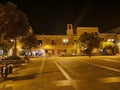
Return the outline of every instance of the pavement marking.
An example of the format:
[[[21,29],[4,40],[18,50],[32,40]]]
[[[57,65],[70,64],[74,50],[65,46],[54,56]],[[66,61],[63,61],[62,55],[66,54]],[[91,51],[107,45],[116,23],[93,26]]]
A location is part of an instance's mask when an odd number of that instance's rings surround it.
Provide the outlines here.
[[[97,81],[104,83],[120,83],[120,77],[108,77],[104,78],[98,78]],[[81,62],[86,63],[92,65],[103,68],[109,70],[117,72],[120,72],[120,70],[118,69],[105,66],[92,63],[83,61],[78,61]]]
[[[101,65],[88,62],[82,61],[77,60],[77,61],[85,63],[99,67],[109,70],[117,72],[120,72],[120,70],[118,69],[105,66]]]
[[[14,90],[13,85],[14,84],[7,84],[3,86],[3,90]]]
[[[120,61],[108,59],[103,59],[103,60],[115,62],[120,62]]]
[[[70,86],[72,84],[67,80],[63,80],[59,81],[57,81],[53,82],[57,85],[55,86]]]
[[[67,70],[73,74],[74,74],[75,77],[79,77],[79,76],[78,72],[73,71],[73,70],[66,65],[64,64],[62,64],[63,67],[67,69]]]
[[[101,78],[97,79],[99,82],[106,83],[119,83],[120,81],[120,77],[109,77],[105,78]]]
[[[79,90],[78,86],[73,82],[74,80],[66,73],[68,72],[64,72],[66,71],[54,60],[53,61],[62,73],[68,81],[67,83],[72,85],[75,90]]]
[[[56,86],[60,87],[58,86],[71,86],[72,84],[67,80],[61,80],[57,81],[55,81],[53,82],[57,85]],[[81,82],[81,80],[73,80],[73,82],[77,83]]]
[[[44,72],[43,71],[43,69],[45,61],[45,57],[44,57],[40,67],[40,73]]]

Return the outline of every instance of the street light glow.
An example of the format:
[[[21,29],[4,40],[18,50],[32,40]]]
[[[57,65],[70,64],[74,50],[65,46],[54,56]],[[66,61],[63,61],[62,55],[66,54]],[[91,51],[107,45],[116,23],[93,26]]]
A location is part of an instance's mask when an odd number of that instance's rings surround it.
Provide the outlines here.
[[[64,44],[67,44],[68,42],[68,38],[64,38],[63,41]]]
[[[15,42],[15,40],[13,39],[9,40],[12,42]]]
[[[113,42],[115,40],[113,39],[108,39],[109,42]]]

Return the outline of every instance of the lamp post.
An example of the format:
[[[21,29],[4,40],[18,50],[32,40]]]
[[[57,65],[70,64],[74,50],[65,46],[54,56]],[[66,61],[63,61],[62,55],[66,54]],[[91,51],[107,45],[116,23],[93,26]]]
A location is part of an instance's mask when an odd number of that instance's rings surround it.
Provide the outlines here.
[[[66,45],[68,43],[68,39],[66,38],[63,39],[63,44]]]
[[[17,54],[16,41],[16,39],[11,39],[10,41],[12,42],[14,46],[13,49],[13,56],[16,56]]]
[[[65,48],[64,53],[66,53],[66,46],[68,43],[68,38],[64,38],[63,41],[64,46],[65,44]]]

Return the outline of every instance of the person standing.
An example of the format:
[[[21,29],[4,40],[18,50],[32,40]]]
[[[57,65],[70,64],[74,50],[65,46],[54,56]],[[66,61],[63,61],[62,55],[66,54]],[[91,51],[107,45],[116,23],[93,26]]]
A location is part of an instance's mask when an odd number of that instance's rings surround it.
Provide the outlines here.
[[[26,52],[25,55],[25,57],[24,57],[27,62],[29,62],[29,57],[30,53],[28,52]]]

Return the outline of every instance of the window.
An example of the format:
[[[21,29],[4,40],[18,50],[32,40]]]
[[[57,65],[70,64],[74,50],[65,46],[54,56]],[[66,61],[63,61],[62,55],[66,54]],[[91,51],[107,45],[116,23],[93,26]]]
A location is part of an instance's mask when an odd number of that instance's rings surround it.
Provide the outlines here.
[[[56,44],[54,39],[53,41],[52,39],[51,44],[51,45],[55,45]]]
[[[74,44],[76,41],[78,40],[74,40]]]
[[[92,35],[95,35],[93,34],[95,33],[91,32]]]
[[[38,40],[38,45],[42,45],[42,40]]]
[[[74,40],[73,42],[73,46],[75,42],[76,43],[77,40]]]
[[[96,33],[95,31],[95,35],[98,35],[97,31]]]
[[[68,24],[68,29],[72,29],[72,24]]]

